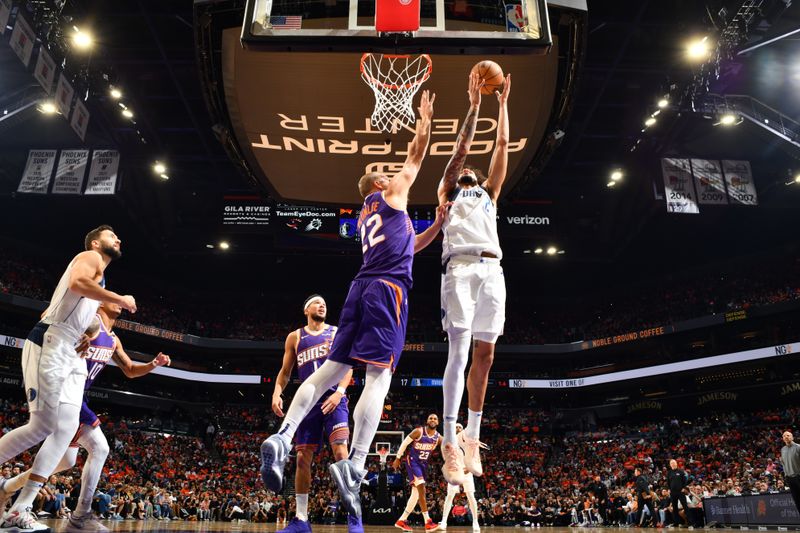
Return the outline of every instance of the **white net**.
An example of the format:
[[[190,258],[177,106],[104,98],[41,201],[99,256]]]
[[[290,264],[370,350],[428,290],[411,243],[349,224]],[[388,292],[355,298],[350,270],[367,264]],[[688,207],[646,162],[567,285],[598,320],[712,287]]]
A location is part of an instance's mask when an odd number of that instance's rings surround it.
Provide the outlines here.
[[[416,118],[413,106],[413,98],[420,87],[430,76],[432,69],[432,63],[429,55],[425,54],[417,56],[364,53],[361,60],[361,77],[372,89],[375,96],[375,107],[371,117],[372,125],[387,133],[396,133],[401,125],[409,125],[415,122]]]

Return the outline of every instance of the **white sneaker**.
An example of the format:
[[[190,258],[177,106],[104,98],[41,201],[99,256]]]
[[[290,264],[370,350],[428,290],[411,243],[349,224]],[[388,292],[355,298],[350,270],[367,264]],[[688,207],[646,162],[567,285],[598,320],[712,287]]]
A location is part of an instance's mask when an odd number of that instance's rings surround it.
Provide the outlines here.
[[[464,464],[467,470],[475,476],[480,477],[483,473],[480,455],[480,448],[488,449],[488,446],[477,439],[470,438],[466,435],[466,431],[461,431],[457,436],[459,445],[464,452]]]
[[[441,450],[444,461],[442,468],[443,477],[449,484],[456,485],[463,485],[465,482],[465,468],[464,455],[458,446],[452,443],[445,443]]]
[[[443,522],[440,522],[437,527],[435,531],[446,531],[447,529],[447,523]]]
[[[0,528],[3,532],[18,533],[45,532],[51,531],[49,527],[37,521],[35,516],[32,512],[30,506],[22,511],[16,510],[12,510],[6,514]]]
[[[75,532],[98,533],[108,533],[109,529],[100,522],[91,510],[89,513],[79,516],[76,513],[71,515],[65,528],[65,531]]]
[[[479,533],[480,531],[480,527],[478,523],[476,522],[472,524],[472,529],[473,533]]]

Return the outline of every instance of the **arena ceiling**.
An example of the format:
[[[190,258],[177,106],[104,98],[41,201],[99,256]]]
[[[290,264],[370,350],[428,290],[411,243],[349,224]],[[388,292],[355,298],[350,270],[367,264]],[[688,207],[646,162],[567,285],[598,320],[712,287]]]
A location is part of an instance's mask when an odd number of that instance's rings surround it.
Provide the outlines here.
[[[567,252],[562,259],[583,262],[609,262],[673,246],[677,236],[687,248],[712,255],[745,241],[760,246],[782,244],[792,239],[783,229],[788,217],[795,216],[800,189],[783,185],[791,173],[800,170],[797,148],[748,122],[727,130],[712,125],[712,121],[690,111],[688,102],[664,112],[655,127],[641,131],[661,95],[684,88],[694,73],[683,55],[687,39],[710,32],[721,8],[733,10],[742,2],[623,0],[590,2],[587,47],[568,124],[548,165],[521,181],[505,200],[505,207],[548,213],[552,227],[507,239],[508,252],[521,255],[539,245],[553,243]],[[11,235],[26,229],[42,243],[63,244],[62,231],[81,232],[101,219],[115,222],[135,249],[164,256],[218,253],[205,247],[226,236],[221,225],[223,196],[263,194],[230,160],[214,132],[199,78],[191,1],[68,0],[64,13],[73,17],[74,24],[93,29],[97,41],[90,59],[69,53],[66,65],[87,68],[91,119],[86,145],[95,148],[119,148],[123,158],[122,184],[116,199],[35,197],[15,193],[30,148],[79,148],[80,143],[66,121],[55,121],[31,109],[0,122],[0,224]],[[655,200],[656,186],[661,181],[660,157],[677,155],[696,157],[750,159],[756,174],[761,206],[754,208],[709,209],[699,216],[666,215],[664,202]],[[800,41],[795,34],[729,61],[711,90],[724,93],[748,94],[791,117],[800,117]],[[0,108],[12,108],[37,84],[8,46],[8,31],[0,45]],[[763,42],[800,27],[799,8],[779,1],[764,3],[770,19],[751,32],[751,42]],[[238,235],[235,249],[244,253],[284,253],[262,236]],[[109,82],[123,90],[123,101],[134,113],[135,124],[121,116],[118,103],[106,94]],[[156,159],[168,164],[168,182],[154,175],[151,168]],[[620,167],[626,176],[618,187],[607,188],[610,173]],[[321,246],[326,254],[343,250]]]

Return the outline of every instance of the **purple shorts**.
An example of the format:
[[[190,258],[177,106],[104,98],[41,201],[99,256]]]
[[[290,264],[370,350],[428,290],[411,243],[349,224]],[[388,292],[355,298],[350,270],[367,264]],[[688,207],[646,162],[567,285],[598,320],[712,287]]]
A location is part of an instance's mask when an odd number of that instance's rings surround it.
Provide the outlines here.
[[[329,443],[333,444],[337,442],[347,442],[349,435],[349,413],[347,397],[343,397],[335,409],[327,415],[323,414],[321,408],[323,401],[329,395],[325,395],[322,400],[317,403],[300,423],[295,433],[295,448],[316,448],[323,443],[323,433],[328,439]]]
[[[408,481],[413,485],[418,485],[426,482],[424,475],[426,470],[427,464],[422,464],[414,460],[409,456],[406,457],[406,472]]]
[[[368,279],[357,279],[352,282],[339,318],[339,327],[327,359],[341,363],[357,366],[368,364],[389,368],[394,371],[399,361],[405,341],[408,312],[407,290],[403,283],[387,278],[370,278]]]
[[[81,408],[79,418],[80,425],[69,447],[79,447],[78,440],[81,435],[83,430],[87,427],[95,427],[99,425],[100,421],[96,414],[89,408],[85,400],[83,400]]]

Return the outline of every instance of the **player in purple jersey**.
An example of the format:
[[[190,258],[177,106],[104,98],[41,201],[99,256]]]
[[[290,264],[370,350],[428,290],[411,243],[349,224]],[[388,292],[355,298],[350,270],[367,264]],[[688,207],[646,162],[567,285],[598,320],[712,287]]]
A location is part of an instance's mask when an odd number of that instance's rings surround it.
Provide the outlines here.
[[[437,414],[430,414],[427,419],[425,427],[417,427],[404,439],[398,451],[392,467],[397,471],[400,467],[400,463],[406,449],[411,447],[405,461],[407,475],[412,491],[404,511],[394,526],[405,531],[413,531],[406,521],[413,511],[418,501],[423,515],[426,530],[431,531],[437,529],[438,525],[430,518],[426,499],[425,480],[425,475],[430,454],[441,444],[441,436],[437,431],[439,420]]]
[[[80,413],[80,425],[70,446],[53,473],[58,473],[70,469],[75,466],[79,446],[84,447],[88,453],[83,469],[81,480],[81,489],[77,505],[65,527],[65,531],[95,533],[109,531],[94,516],[91,511],[91,503],[109,451],[109,445],[102,431],[99,427],[100,421],[96,414],[89,408],[84,397]],[[113,333],[113,327],[122,310],[118,304],[103,303],[98,309],[100,327],[95,337],[90,340],[87,350],[83,355],[87,369],[84,390],[88,390],[100,373],[112,359],[128,378],[137,378],[145,375],[158,367],[171,364],[171,359],[167,354],[160,353],[149,363],[134,363],[125,352],[118,337]],[[0,510],[4,508],[9,497],[23,487],[31,471],[28,470],[11,479],[0,481]]]
[[[350,458],[335,462],[329,469],[338,487],[342,504],[352,515],[361,516],[359,489],[369,448],[379,423],[385,397],[404,344],[413,254],[428,245],[440,231],[444,209],[438,209],[435,223],[427,231],[415,236],[406,210],[409,194],[427,150],[435,97],[424,91],[421,98],[415,136],[408,149],[408,155],[401,171],[392,178],[380,173],[369,173],[361,177],[358,183],[359,190],[365,201],[359,216],[358,229],[362,237],[363,264],[351,286],[340,316],[339,329],[327,361],[299,387],[280,430],[261,444],[261,474],[266,487],[276,491],[283,487],[283,472],[291,447],[291,442],[299,425],[321,396],[344,377],[356,365],[366,365],[365,387],[353,413],[354,427]]]
[[[352,379],[352,369],[339,382],[337,387],[326,391],[300,424],[294,438],[297,453],[295,483],[296,515],[281,532],[288,533],[307,533],[312,531],[308,519],[308,495],[311,482],[311,465],[314,455],[324,436],[328,438],[334,458],[338,461],[348,457],[347,443],[349,436],[349,416],[348,403],[345,392]],[[307,380],[325,361],[336,333],[336,326],[325,324],[327,312],[326,302],[320,295],[314,294],[305,300],[303,308],[308,322],[304,327],[293,331],[287,336],[282,366],[276,379],[272,400],[272,410],[279,417],[284,417],[282,394],[289,380],[296,363],[301,382]],[[348,518],[349,530],[363,531],[359,517],[352,516]]]

